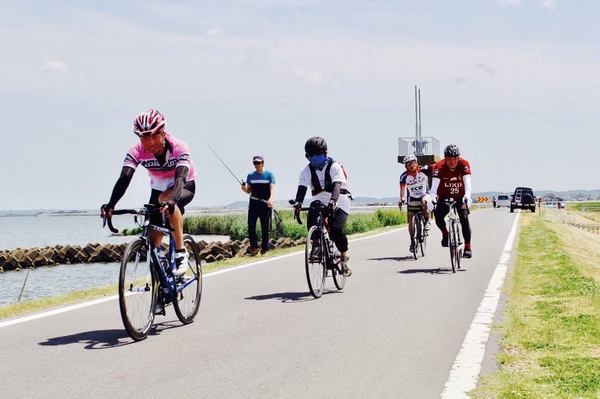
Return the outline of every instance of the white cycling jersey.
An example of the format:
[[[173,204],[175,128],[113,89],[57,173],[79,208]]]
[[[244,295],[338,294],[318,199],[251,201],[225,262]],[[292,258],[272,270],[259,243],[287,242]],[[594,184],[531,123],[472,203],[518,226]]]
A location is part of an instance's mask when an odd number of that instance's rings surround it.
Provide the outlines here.
[[[400,180],[400,185],[405,185],[408,196],[407,201],[411,199],[421,199],[427,194],[428,190],[428,175],[421,170],[418,170],[413,173],[406,171],[401,175]]]

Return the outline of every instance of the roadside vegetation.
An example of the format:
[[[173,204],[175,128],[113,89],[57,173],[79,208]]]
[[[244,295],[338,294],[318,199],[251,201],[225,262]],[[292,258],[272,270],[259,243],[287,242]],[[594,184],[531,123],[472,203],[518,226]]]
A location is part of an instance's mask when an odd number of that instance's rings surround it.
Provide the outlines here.
[[[233,215],[206,215],[186,217],[184,221],[184,232],[195,235],[223,235],[230,236],[232,240],[242,240],[248,237],[247,220],[247,215],[243,214]],[[406,223],[406,214],[395,209],[380,209],[372,213],[353,213],[349,215],[345,230],[346,234],[358,234],[385,227],[400,225]],[[283,222],[280,229],[273,228],[271,238],[277,239],[283,237],[295,240],[306,237],[306,213],[302,214],[303,224],[299,225],[294,218],[292,210],[282,210],[278,212]],[[129,229],[122,232],[126,235],[138,234],[141,229]],[[275,219],[272,226],[275,227]]]
[[[483,378],[481,386],[471,393],[477,398],[600,398],[600,273],[600,236],[560,224],[550,222],[536,215],[523,214],[516,261],[508,285],[509,300],[505,319],[499,327],[502,337],[502,348],[498,356],[499,370]]]
[[[596,222],[600,222],[600,202],[580,202],[576,203],[571,203],[567,204],[567,210],[578,213],[581,216],[592,221]]]
[[[12,317],[22,314],[37,311],[48,308],[67,305],[76,303],[90,299],[96,299],[117,294],[117,286],[116,284],[112,286],[95,288],[70,293],[62,295],[25,301],[4,306],[0,306],[0,319]]]

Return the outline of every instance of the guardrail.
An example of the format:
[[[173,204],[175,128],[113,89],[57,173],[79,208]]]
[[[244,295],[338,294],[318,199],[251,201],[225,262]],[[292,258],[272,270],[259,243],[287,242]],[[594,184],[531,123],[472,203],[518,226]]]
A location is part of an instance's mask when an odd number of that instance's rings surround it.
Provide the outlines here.
[[[570,221],[564,220],[563,219],[563,224],[566,224],[577,228],[583,230],[593,233],[600,234],[600,224],[593,224],[575,223]]]
[[[547,220],[555,223],[559,223],[571,226],[591,233],[600,234],[600,223],[583,223],[574,221],[572,216],[569,216],[564,208],[563,209],[540,207],[540,216]]]

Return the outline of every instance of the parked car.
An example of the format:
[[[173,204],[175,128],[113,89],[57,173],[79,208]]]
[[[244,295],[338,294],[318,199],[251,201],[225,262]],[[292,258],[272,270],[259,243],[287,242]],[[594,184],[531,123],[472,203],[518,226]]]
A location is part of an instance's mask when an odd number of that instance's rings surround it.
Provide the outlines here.
[[[510,208],[510,200],[508,195],[498,195],[496,203],[496,207],[506,207]]]
[[[523,187],[517,187],[514,192],[511,198],[510,207],[510,212],[514,212],[514,209],[528,209],[532,212],[535,212],[536,206],[536,199],[533,192],[531,188]]]

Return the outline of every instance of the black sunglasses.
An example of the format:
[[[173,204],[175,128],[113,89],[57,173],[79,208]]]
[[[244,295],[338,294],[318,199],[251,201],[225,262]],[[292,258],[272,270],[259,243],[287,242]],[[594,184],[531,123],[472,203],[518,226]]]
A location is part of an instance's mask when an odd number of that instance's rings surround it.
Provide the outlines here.
[[[254,166],[255,165],[259,165],[264,163],[264,161],[253,161]]]

